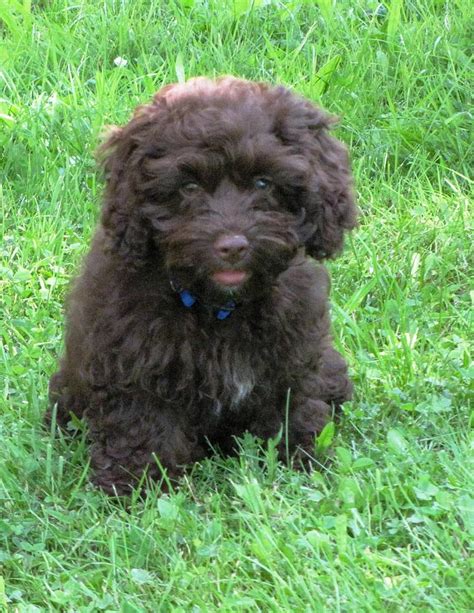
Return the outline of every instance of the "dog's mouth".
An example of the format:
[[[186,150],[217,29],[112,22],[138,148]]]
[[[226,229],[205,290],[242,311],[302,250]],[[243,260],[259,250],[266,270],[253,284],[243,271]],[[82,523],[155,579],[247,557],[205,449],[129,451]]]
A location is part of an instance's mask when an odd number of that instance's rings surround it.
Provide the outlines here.
[[[238,288],[242,286],[249,277],[249,273],[245,271],[239,270],[222,270],[216,272],[211,275],[212,280],[218,285],[227,288]]]

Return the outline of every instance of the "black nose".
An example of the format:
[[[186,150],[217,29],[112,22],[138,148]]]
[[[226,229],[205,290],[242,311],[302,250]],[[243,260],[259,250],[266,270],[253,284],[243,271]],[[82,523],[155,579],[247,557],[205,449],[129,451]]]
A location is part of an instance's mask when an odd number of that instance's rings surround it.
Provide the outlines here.
[[[249,243],[246,237],[242,235],[222,235],[214,242],[214,249],[221,259],[230,262],[237,262],[243,258],[247,252],[249,247]]]

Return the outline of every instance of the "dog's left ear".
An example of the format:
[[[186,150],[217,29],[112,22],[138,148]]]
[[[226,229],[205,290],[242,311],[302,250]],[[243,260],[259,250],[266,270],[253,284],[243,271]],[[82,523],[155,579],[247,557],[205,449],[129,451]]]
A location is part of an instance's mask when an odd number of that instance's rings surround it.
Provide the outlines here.
[[[135,189],[133,168],[136,145],[131,135],[137,131],[138,120],[133,120],[123,128],[115,127],[109,130],[104,142],[98,150],[97,154],[98,160],[103,169],[106,181],[106,187],[104,195],[101,220],[105,236],[104,246],[108,251],[118,255],[125,265],[131,268],[137,268],[145,261],[149,248],[150,239],[148,226],[140,216],[139,195]]]
[[[321,126],[321,112],[318,108],[314,110],[319,120],[316,126],[309,125],[310,138],[309,155],[311,163],[311,169],[305,191],[303,202],[306,223],[312,226],[312,230],[305,242],[308,255],[318,259],[328,258],[336,254],[343,248],[344,232],[353,229],[357,224],[357,212],[354,195],[352,178],[348,154],[345,146],[327,133],[332,119],[328,118],[326,126]]]

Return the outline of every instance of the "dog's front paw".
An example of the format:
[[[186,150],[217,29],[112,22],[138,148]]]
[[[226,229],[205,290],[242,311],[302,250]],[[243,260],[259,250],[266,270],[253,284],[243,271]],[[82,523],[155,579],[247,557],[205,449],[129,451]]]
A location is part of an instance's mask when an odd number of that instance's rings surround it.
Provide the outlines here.
[[[325,402],[321,400],[306,399],[300,400],[298,405],[290,411],[287,428],[285,428],[287,434],[282,439],[279,445],[279,452],[280,458],[288,462],[289,461],[296,467],[310,468],[315,459],[315,448],[316,438],[330,419],[332,412],[331,407]]]

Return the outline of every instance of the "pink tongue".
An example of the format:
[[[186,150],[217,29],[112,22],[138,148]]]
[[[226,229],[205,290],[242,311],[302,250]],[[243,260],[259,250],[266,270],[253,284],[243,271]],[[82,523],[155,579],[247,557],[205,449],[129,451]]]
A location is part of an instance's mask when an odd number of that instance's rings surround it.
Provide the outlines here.
[[[214,273],[212,277],[214,281],[222,285],[226,285],[230,286],[237,285],[241,284],[247,276],[247,273],[243,271],[222,271]]]

